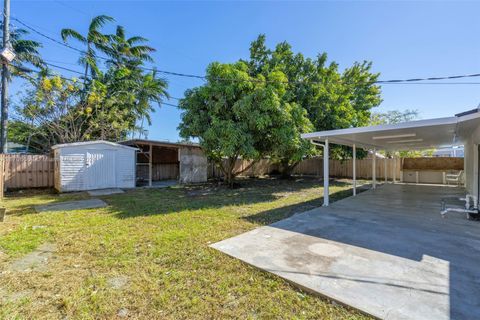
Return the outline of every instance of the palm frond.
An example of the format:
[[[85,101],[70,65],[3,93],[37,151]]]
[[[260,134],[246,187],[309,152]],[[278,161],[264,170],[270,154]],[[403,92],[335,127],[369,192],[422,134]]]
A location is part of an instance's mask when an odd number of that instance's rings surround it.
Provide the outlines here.
[[[89,26],[89,33],[92,31],[96,31],[100,28],[104,26],[107,22],[114,22],[115,20],[114,18],[106,15],[101,15],[94,17],[91,21],[91,22]]]
[[[78,41],[84,44],[88,43],[87,42],[87,39],[75,30],[66,28],[61,30],[61,36],[63,41],[65,42],[70,38],[76,39]]]
[[[131,45],[133,45],[137,43],[144,43],[149,41],[148,39],[140,36],[134,36],[128,39],[127,38],[127,43]]]
[[[116,29],[116,36],[120,39],[125,39],[125,30],[123,26],[118,25]]]

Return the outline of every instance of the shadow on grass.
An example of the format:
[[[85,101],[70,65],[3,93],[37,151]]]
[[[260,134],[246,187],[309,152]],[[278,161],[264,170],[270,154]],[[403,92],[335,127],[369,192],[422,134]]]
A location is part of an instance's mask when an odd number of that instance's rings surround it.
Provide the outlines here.
[[[261,212],[250,216],[242,217],[242,219],[255,224],[264,225],[268,225],[273,223],[290,217],[296,214],[314,209],[323,205],[323,196],[315,199],[298,203],[291,205],[273,209]],[[330,194],[330,202],[334,202],[348,197],[352,195],[352,189],[344,189]],[[368,185],[357,189],[357,193],[360,193],[364,191],[368,190]],[[338,185],[334,181],[333,186]]]
[[[117,195],[103,198],[109,203],[112,212],[117,217],[122,219],[153,215],[174,213],[182,211],[218,208],[227,206],[244,205],[274,201],[282,197],[280,194],[286,192],[300,192],[304,190],[322,187],[322,180],[307,178],[300,178],[287,180],[274,178],[250,179],[238,180],[238,185],[234,190],[221,185],[213,183],[197,186],[174,187],[162,189],[151,189],[133,190],[121,195]],[[346,186],[347,182],[333,182],[334,186],[342,187]]]
[[[42,188],[40,189],[27,189],[11,191],[7,192],[1,205],[7,208],[7,215],[12,216],[20,216],[30,214],[35,214],[37,213],[34,208],[36,205],[51,204],[75,200],[82,200],[90,198],[86,192],[81,192],[58,194],[54,189],[48,188]]]

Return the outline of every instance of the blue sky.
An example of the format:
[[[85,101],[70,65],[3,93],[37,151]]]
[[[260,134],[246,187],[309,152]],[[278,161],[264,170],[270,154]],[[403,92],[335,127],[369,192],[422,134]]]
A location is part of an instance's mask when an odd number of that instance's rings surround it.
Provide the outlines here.
[[[11,8],[13,16],[49,35],[59,39],[60,30],[65,27],[85,32],[91,17],[101,14],[109,15],[126,28],[128,35],[140,35],[150,39],[150,44],[158,50],[154,55],[158,69],[202,75],[211,61],[231,62],[248,57],[249,44],[261,33],[266,34],[269,47],[285,40],[291,44],[294,50],[312,58],[319,52],[327,52],[330,59],[339,63],[342,69],[357,61],[368,60],[373,62],[374,71],[381,73],[380,79],[396,79],[480,73],[480,24],[478,20],[480,2],[442,1],[435,2],[353,1],[282,2],[264,1],[223,2],[105,1],[28,1],[12,0]],[[464,85],[383,85],[382,90],[383,104],[376,110],[419,109],[421,118],[450,116],[458,112],[475,107],[480,103],[480,84]],[[163,106],[153,114],[153,122],[149,130],[149,139],[177,141],[179,137],[176,129],[180,121],[180,111],[173,107]],[[42,55],[49,62],[79,70],[77,53],[32,33],[31,38],[43,41]],[[201,84],[200,80],[168,76],[170,96],[181,98],[185,89]],[[12,86],[12,94],[16,94],[22,87],[17,83]],[[480,82],[480,77],[455,82]],[[105,28],[106,33],[114,31],[112,26]],[[72,76],[67,71],[62,74]]]

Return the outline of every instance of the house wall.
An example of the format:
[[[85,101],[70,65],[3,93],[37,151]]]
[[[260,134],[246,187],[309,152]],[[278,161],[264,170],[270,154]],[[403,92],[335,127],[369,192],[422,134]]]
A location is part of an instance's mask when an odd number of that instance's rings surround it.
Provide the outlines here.
[[[465,164],[465,187],[468,193],[473,195],[478,196],[479,192],[478,187],[478,174],[479,170],[478,165],[478,146],[480,143],[480,127],[478,127],[472,134],[465,144],[465,154],[464,158]]]
[[[198,183],[207,181],[208,162],[206,157],[203,152],[200,148],[182,147],[179,150],[180,169],[179,178],[180,183]]]

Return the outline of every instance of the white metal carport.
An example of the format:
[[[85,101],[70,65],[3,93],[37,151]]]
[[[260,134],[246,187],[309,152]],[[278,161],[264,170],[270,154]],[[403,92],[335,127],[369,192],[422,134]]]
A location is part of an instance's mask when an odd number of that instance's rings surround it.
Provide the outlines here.
[[[322,147],[324,151],[324,159],[329,159],[329,143],[353,147],[354,153],[357,147],[372,151],[373,156],[372,167],[372,188],[376,187],[375,167],[377,150],[397,151],[449,147],[461,145],[465,145],[465,172],[467,191],[478,197],[478,144],[480,144],[480,114],[478,108],[452,117],[413,121],[396,124],[381,125],[323,131],[303,134],[302,138],[309,140],[313,143]],[[329,206],[329,166],[328,161],[324,161],[324,206]],[[356,195],[356,160],[354,155],[353,162],[353,194]]]

